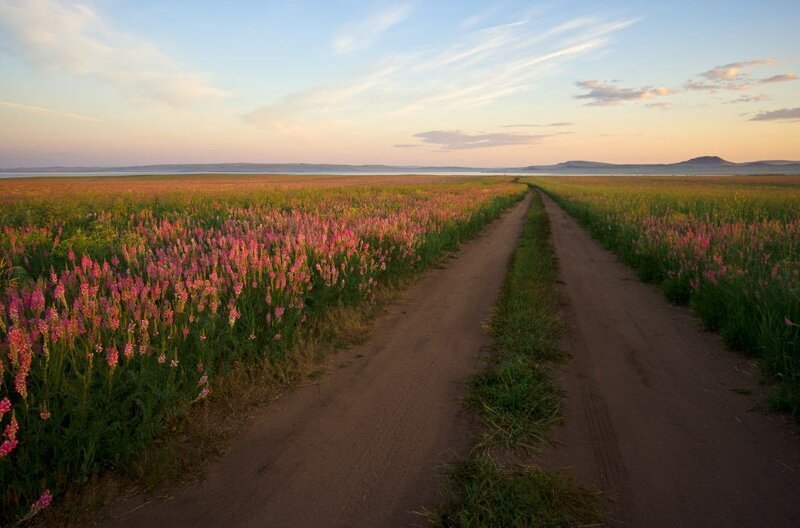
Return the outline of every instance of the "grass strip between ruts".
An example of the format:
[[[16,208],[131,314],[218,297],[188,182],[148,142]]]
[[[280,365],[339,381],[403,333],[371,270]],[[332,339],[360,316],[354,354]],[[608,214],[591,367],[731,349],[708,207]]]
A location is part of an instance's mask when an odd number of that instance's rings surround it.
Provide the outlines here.
[[[440,510],[428,516],[432,525],[445,527],[553,527],[585,525],[599,522],[602,512],[598,495],[577,486],[565,476],[544,470],[529,462],[538,445],[548,441],[547,431],[562,420],[561,393],[552,380],[554,368],[566,357],[559,347],[561,334],[560,303],[556,289],[557,263],[550,241],[549,223],[540,195],[534,192],[521,237],[490,323],[495,347],[485,370],[471,379],[472,391],[466,402],[468,407],[481,413],[483,429],[470,456],[450,469],[446,485],[446,502]]]

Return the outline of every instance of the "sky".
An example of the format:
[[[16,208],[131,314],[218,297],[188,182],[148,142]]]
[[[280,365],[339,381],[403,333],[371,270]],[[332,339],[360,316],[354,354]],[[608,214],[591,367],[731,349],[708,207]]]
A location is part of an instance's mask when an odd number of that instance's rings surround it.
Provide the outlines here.
[[[631,1],[338,1],[82,0],[0,0],[0,167],[129,165],[170,163],[281,162],[418,165],[523,166],[579,159],[621,163],[672,162],[703,155],[718,155],[736,162],[766,159],[800,159],[800,1]]]

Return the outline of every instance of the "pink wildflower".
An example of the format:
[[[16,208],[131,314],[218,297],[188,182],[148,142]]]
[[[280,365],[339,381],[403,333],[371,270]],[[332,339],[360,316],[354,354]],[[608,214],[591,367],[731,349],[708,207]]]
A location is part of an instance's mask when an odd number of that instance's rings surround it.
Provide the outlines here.
[[[0,459],[1,459],[9,455],[17,446],[19,442],[16,438],[12,439],[7,439],[0,444]]]
[[[53,498],[51,493],[49,489],[45,489],[40,496],[36,502],[32,505],[31,510],[28,516],[30,517],[34,516],[51,505]]]
[[[55,297],[65,303],[66,302],[64,297],[65,295],[65,288],[63,284],[64,283],[59,283],[55,286],[54,293]]]
[[[109,367],[113,370],[117,366],[119,358],[119,354],[116,345],[108,348],[106,354],[106,360]]]
[[[229,324],[232,328],[233,327],[236,321],[240,316],[240,312],[237,310],[235,306],[231,306],[229,312]]]
[[[23,399],[27,398],[27,387],[26,380],[28,371],[21,368],[15,376],[14,379],[14,386],[17,392]]]
[[[4,430],[3,437],[8,440],[12,440],[16,439],[17,432],[19,431],[19,426],[15,416],[12,415],[11,421],[7,425]]]
[[[166,361],[166,355],[163,353],[157,357],[157,360],[159,364],[164,364]]]

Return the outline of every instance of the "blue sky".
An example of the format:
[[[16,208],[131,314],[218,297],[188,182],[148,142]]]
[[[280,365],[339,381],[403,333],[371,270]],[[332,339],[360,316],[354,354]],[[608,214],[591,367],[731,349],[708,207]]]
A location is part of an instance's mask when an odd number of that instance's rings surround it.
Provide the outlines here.
[[[442,2],[406,1],[370,2],[281,2],[0,0],[0,166],[217,162],[236,161],[425,164],[515,165],[586,159],[623,162],[672,161],[713,153],[734,160],[800,158],[800,2],[518,2]]]

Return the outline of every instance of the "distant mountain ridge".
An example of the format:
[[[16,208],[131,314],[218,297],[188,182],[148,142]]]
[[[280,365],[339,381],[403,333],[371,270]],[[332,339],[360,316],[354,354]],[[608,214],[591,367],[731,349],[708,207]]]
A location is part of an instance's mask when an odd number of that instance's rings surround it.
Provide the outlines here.
[[[731,162],[717,156],[702,156],[679,162],[666,164],[617,164],[587,161],[569,161],[553,165],[530,166],[522,168],[522,172],[541,173],[560,173],[567,174],[579,172],[585,174],[645,174],[665,175],[669,174],[684,175],[721,175],[726,174],[737,175],[792,174],[800,174],[800,161],[776,160],[767,160],[739,163]]]
[[[353,173],[357,174],[380,173],[502,173],[561,174],[648,174],[663,175],[667,174],[688,175],[800,174],[800,161],[780,160],[767,160],[739,163],[730,162],[717,156],[702,156],[679,162],[664,164],[619,164],[579,160],[572,160],[550,165],[533,165],[521,167],[404,166],[375,164],[363,165],[293,163],[227,163],[205,164],[168,164],[113,167],[40,167],[0,168],[0,174],[91,174],[114,173],[120,174],[189,173]]]

